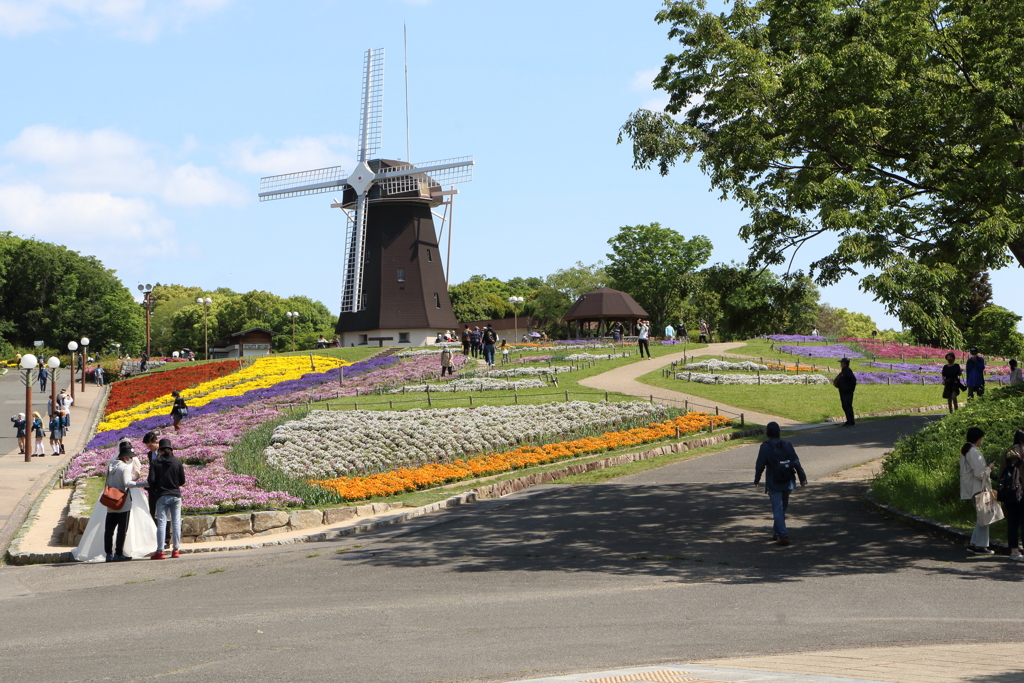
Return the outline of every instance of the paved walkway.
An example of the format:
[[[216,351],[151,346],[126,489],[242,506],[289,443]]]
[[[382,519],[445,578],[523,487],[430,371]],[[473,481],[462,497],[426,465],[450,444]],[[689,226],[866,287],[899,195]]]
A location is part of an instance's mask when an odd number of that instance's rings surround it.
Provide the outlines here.
[[[805,423],[787,418],[747,410],[709,399],[642,383],[637,381],[638,377],[657,370],[674,361],[681,361],[684,356],[694,356],[693,352],[679,352],[622,366],[592,377],[580,380],[581,385],[608,391],[613,391],[644,398],[650,397],[670,401],[681,405],[686,401],[713,409],[717,407],[728,416],[743,414],[746,421],[762,425],[774,421],[785,427],[801,425]],[[728,355],[728,351],[745,345],[744,342],[710,343],[707,348],[696,350],[696,356],[708,355],[715,356]]]
[[[87,384],[84,393],[79,380],[75,394],[76,400],[71,410],[71,426],[65,440],[66,455],[60,457],[48,456],[34,458],[28,463],[19,451],[13,425],[9,424],[0,433],[0,519],[0,556],[5,552],[39,493],[85,444],[91,427],[108,388]],[[20,374],[12,370],[0,378],[0,402],[5,412],[5,419],[25,410],[25,390]],[[47,403],[50,394],[49,384],[46,393],[39,392],[39,384],[34,383],[32,395],[32,410],[39,412],[48,428]],[[58,390],[68,387],[68,370],[61,370]],[[44,448],[49,452],[48,435],[44,440]]]

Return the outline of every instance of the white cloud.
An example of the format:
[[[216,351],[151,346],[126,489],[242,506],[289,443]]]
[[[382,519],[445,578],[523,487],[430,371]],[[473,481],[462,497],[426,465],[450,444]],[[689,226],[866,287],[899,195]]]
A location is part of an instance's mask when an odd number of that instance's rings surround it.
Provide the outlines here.
[[[0,0],[0,33],[13,36],[71,27],[81,23],[99,26],[125,38],[144,41],[154,40],[165,28],[179,28],[186,23],[220,10],[233,0]]]
[[[240,185],[221,176],[217,170],[209,167],[197,167],[190,163],[174,168],[163,188],[162,195],[167,203],[180,206],[207,206],[230,203],[235,204],[243,202],[248,194]]]
[[[73,246],[88,251],[88,245],[95,243],[120,243],[133,248],[142,246],[147,252],[162,253],[174,250],[172,222],[161,217],[150,202],[137,198],[123,198],[102,192],[47,192],[37,184],[0,186],[0,225],[5,230]]]
[[[342,166],[350,171],[354,166],[356,161],[351,155],[337,148],[352,148],[352,141],[344,136],[335,135],[318,137],[299,137],[286,140],[277,148],[256,151],[264,142],[258,137],[237,143],[233,146],[229,163],[247,172],[268,175],[274,175],[335,166]]]
[[[660,71],[660,67],[654,69],[644,70],[636,72],[631,82],[631,87],[634,91],[643,92],[648,92],[654,89],[652,84],[654,79]]]

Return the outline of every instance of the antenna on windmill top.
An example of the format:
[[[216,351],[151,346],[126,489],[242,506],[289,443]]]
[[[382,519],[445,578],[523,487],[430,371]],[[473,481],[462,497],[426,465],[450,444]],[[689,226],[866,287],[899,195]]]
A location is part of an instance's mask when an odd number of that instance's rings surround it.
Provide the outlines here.
[[[341,311],[354,313],[364,309],[363,284],[366,256],[366,233],[369,208],[368,192],[376,185],[387,195],[417,192],[428,197],[454,194],[455,190],[441,191],[440,187],[472,180],[473,157],[462,157],[420,164],[384,162],[372,159],[380,149],[383,101],[384,49],[369,49],[365,54],[360,120],[358,159],[354,171],[348,175],[340,166],[261,178],[259,201],[264,201],[351,189],[356,196],[354,217],[346,210],[349,222],[346,238],[346,256]],[[332,206],[344,207],[337,200]]]

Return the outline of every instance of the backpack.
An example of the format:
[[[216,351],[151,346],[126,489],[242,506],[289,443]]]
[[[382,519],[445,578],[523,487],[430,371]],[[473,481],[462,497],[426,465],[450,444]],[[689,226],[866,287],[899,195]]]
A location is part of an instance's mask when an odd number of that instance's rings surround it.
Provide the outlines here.
[[[796,471],[793,462],[792,448],[785,448],[789,445],[786,441],[779,440],[774,445],[774,447],[767,458],[767,468],[771,475],[774,483],[777,485],[785,485],[796,480]]]
[[[1021,482],[1020,461],[1015,464],[1008,464],[1004,472],[1000,475],[997,487],[997,501],[1004,502],[1019,503],[1024,497],[1024,487]]]

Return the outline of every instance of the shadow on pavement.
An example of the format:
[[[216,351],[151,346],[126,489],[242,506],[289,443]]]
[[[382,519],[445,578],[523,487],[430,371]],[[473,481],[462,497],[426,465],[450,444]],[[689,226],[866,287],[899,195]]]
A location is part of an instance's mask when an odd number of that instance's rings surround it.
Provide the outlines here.
[[[770,507],[766,494],[749,484],[597,485],[558,489],[549,493],[402,534],[376,547],[380,551],[362,561],[372,565],[402,567],[447,565],[455,572],[513,571],[591,572],[733,583],[786,582],[821,576],[887,574],[910,568],[967,579],[984,578],[1020,582],[1024,577],[1024,568],[1010,564],[1006,558],[968,558],[964,549],[919,533],[866,509],[861,501],[865,482],[816,483],[792,495],[789,522],[793,545],[781,548],[770,540]]]

